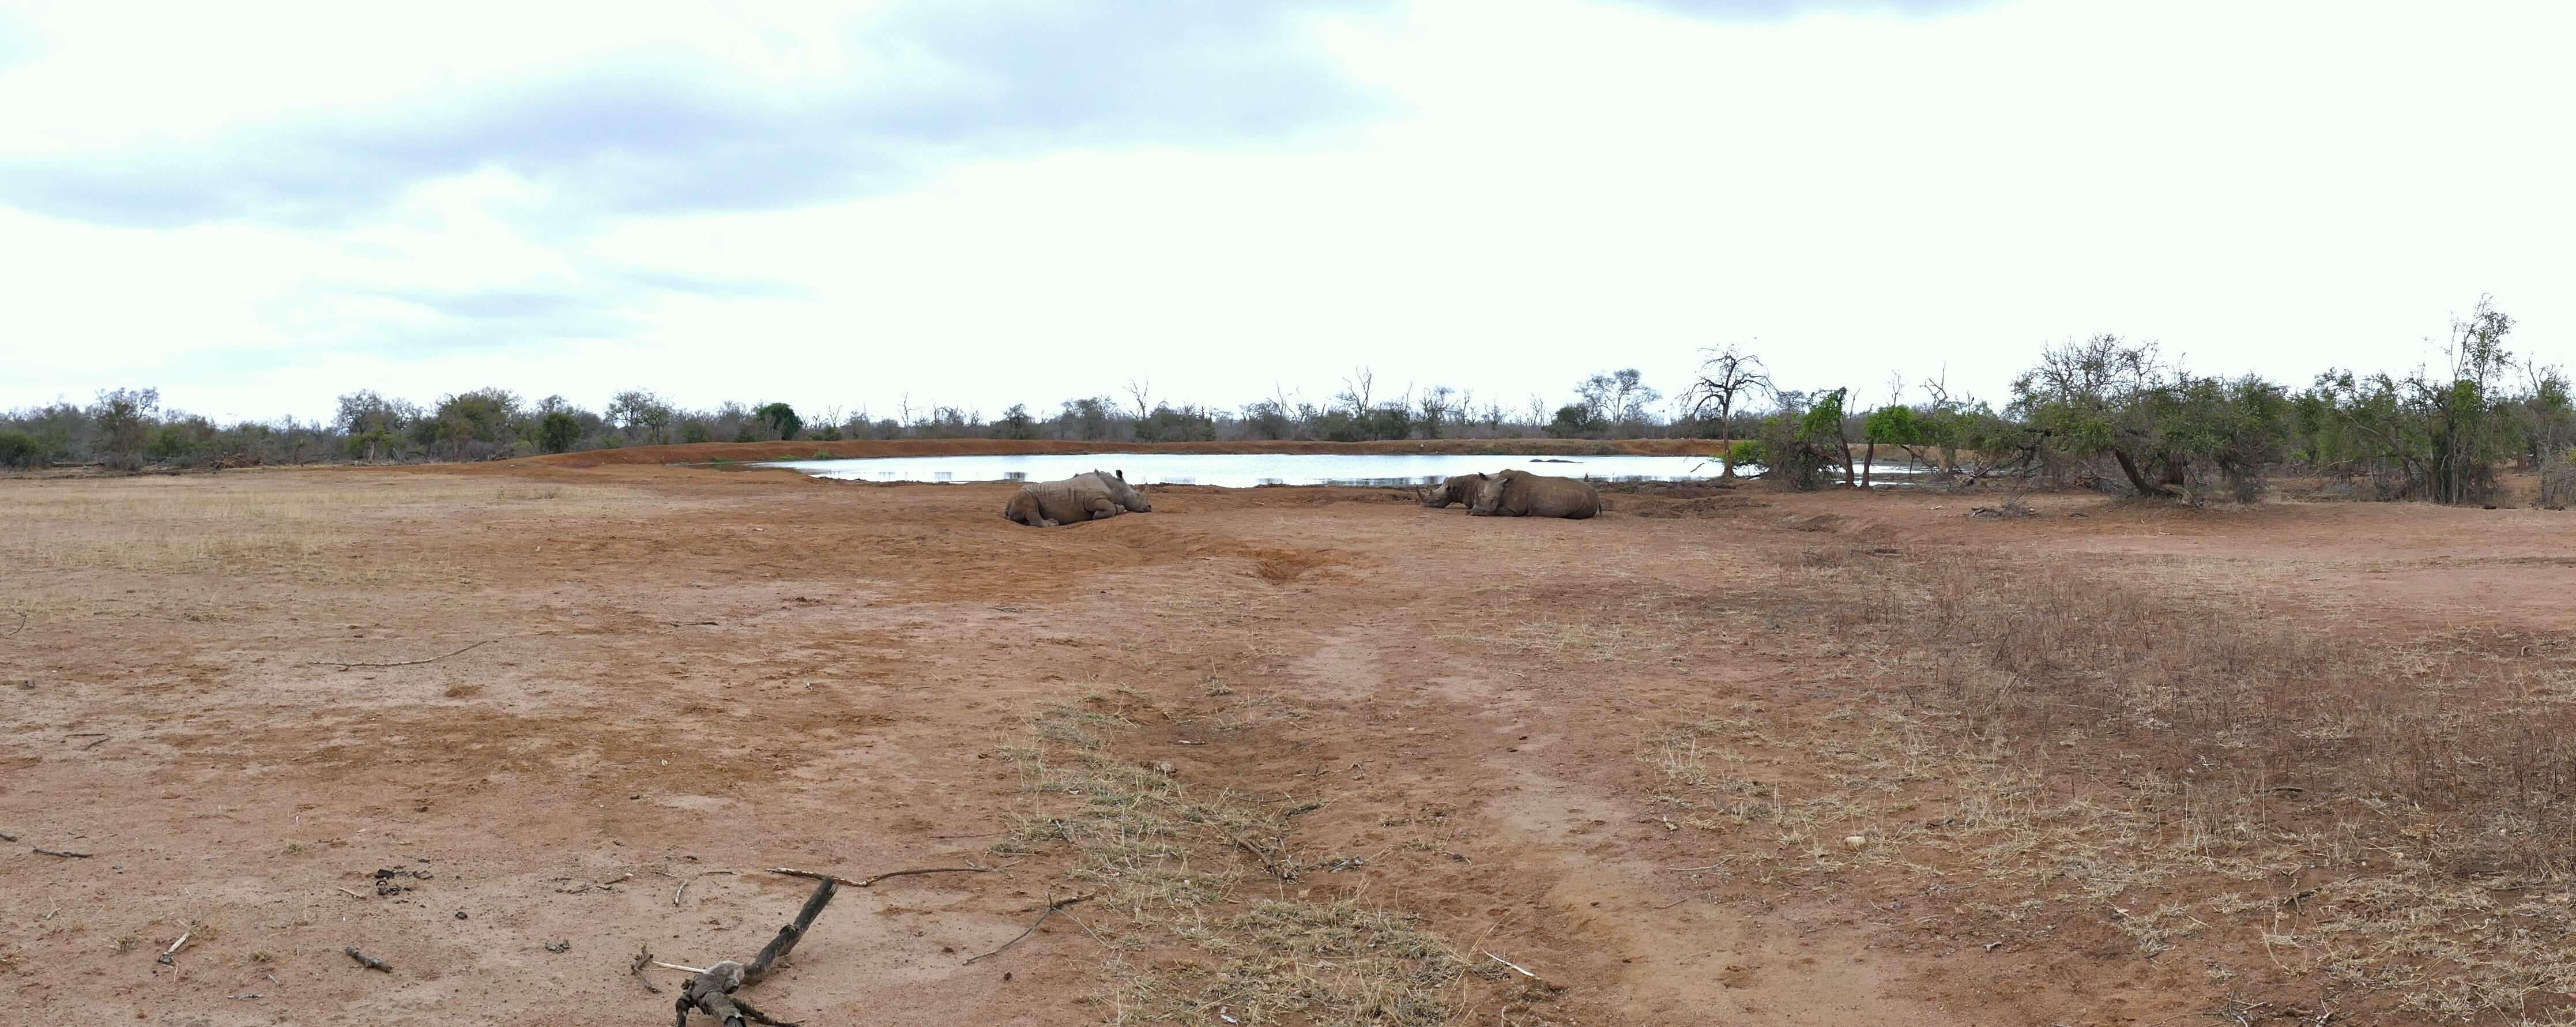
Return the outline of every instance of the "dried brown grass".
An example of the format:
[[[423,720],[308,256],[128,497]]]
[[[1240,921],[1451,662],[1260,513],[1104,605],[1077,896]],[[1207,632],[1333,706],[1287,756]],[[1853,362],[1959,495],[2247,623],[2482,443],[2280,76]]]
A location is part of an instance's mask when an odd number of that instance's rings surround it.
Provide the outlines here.
[[[1788,889],[1875,887],[1901,869],[1915,914],[1896,926],[2028,946],[2057,946],[2068,929],[2105,930],[2141,959],[2199,959],[2214,987],[2333,988],[2339,1008],[2461,1022],[2576,1023],[2576,638],[2467,625],[2410,636],[2388,633],[2361,611],[2298,595],[2245,564],[2072,562],[1967,550],[1904,554],[1852,547],[1785,551],[1767,587],[1696,591],[1706,635],[1802,658],[1791,701],[1829,704],[1829,712],[1784,721],[1750,698],[1701,711],[1639,741],[1647,814],[1673,829],[1712,832],[1710,875]]]

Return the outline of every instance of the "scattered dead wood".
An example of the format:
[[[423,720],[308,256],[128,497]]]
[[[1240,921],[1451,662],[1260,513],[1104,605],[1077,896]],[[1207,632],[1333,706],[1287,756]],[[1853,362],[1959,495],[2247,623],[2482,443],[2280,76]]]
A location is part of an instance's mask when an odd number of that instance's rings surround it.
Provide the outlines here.
[[[763,947],[748,966],[728,959],[697,972],[675,1000],[675,1027],[686,1027],[689,1013],[694,1010],[716,1019],[723,1027],[740,1027],[747,1022],[784,1027],[796,1027],[793,1023],[772,1018],[734,996],[737,990],[760,981],[780,959],[786,958],[836,892],[838,881],[827,878],[820,880],[791,923],[783,926],[775,937]]]
[[[407,666],[431,663],[461,654],[491,643],[496,640],[487,639],[438,656],[415,660],[390,662],[317,661],[307,664],[315,666],[337,666],[340,670],[345,671],[355,668],[385,668]]]
[[[640,972],[648,965],[655,965],[648,944],[639,942],[639,948],[630,965],[630,975],[636,979],[653,994],[661,994],[661,989]]]
[[[1239,836],[1233,836],[1231,840],[1238,847],[1256,856],[1266,868],[1281,882],[1290,882],[1296,878],[1293,869],[1283,867],[1266,851]]]
[[[367,969],[391,974],[392,968],[387,962],[369,955],[352,945],[344,948],[343,952]]]
[[[966,959],[966,965],[1001,953],[1032,934],[1051,916],[1066,907],[1086,900],[1092,896],[1088,893],[1080,893],[1063,900],[1051,900],[1038,917],[1019,935],[992,951]]]
[[[926,874],[962,872],[985,873],[1002,868],[967,865],[956,867],[934,867],[905,869],[883,873],[855,880],[821,872],[782,867],[767,868],[769,873],[819,880],[828,880],[847,887],[865,888],[884,880],[897,877]]]

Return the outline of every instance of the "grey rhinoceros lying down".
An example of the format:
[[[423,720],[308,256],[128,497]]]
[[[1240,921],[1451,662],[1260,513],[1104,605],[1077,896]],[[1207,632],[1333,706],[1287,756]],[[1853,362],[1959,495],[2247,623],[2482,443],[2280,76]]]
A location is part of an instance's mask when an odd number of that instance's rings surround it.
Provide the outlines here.
[[[1453,504],[1465,504],[1472,505],[1489,476],[1481,472],[1450,477],[1422,492],[1422,506],[1434,508],[1445,508]]]
[[[1469,507],[1471,516],[1521,516],[1584,519],[1596,516],[1603,509],[1597,490],[1589,483],[1579,479],[1537,475],[1522,470],[1507,470],[1486,477]]]
[[[1030,526],[1043,527],[1113,517],[1129,512],[1150,512],[1151,507],[1142,489],[1127,484],[1121,470],[1110,475],[1096,470],[1063,480],[1025,483],[1004,508],[1005,519]]]

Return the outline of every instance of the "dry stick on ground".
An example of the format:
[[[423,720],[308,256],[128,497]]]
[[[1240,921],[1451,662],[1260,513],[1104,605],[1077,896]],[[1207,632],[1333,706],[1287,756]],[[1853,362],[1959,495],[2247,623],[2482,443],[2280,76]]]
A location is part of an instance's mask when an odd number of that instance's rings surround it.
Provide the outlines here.
[[[86,751],[94,748],[112,739],[107,736],[102,736],[84,746],[80,747],[80,751]]]
[[[1073,895],[1065,900],[1051,900],[1035,921],[1020,934],[993,951],[970,958],[964,962],[969,964],[1001,953],[1032,934],[1044,923],[1046,919],[1065,907],[1087,900],[1091,896],[1087,893]]]
[[[849,887],[866,888],[880,881],[896,877],[912,875],[958,872],[989,873],[1000,868],[972,866],[956,867],[914,868],[883,873],[855,880],[821,872],[782,867],[767,868],[769,873],[819,880],[826,880]]]
[[[65,858],[85,859],[91,857],[90,853],[80,852],[51,850],[35,846],[33,853]]]
[[[759,982],[778,960],[787,956],[834,895],[838,883],[828,878],[819,882],[794,919],[761,949],[749,966],[727,959],[699,972],[684,987],[680,997],[675,1000],[675,1027],[685,1027],[692,1009],[712,1016],[724,1027],[741,1027],[746,1021],[782,1027],[796,1027],[790,1022],[775,1020],[733,996],[739,988]]]
[[[680,907],[686,888],[699,877],[714,875],[727,875],[740,876],[741,871],[721,870],[702,872],[682,881],[675,891],[673,902],[675,907]]]
[[[318,661],[307,664],[317,666],[336,666],[344,671],[354,668],[385,668],[425,664],[448,658],[488,644],[495,640],[487,639],[439,656],[423,659],[380,663],[374,662]]]
[[[660,994],[662,990],[640,972],[646,965],[655,965],[648,944],[639,942],[639,950],[630,965],[630,974],[646,987],[653,994]]]
[[[175,965],[175,955],[193,934],[193,930],[182,933],[158,958],[157,962],[163,965]]]
[[[345,948],[343,952],[358,962],[367,969],[389,973],[393,970],[390,965],[383,960],[367,955],[353,945]]]
[[[1265,851],[1253,845],[1239,836],[1233,836],[1232,840],[1235,845],[1255,855],[1268,870],[1280,881],[1287,882],[1295,880],[1293,871],[1282,867]]]

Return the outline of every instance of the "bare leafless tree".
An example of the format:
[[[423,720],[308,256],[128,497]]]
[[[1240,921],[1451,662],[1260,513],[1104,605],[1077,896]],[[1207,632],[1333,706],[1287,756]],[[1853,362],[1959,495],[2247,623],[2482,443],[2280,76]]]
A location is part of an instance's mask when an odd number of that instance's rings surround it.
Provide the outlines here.
[[[1732,418],[1740,406],[1761,393],[1777,393],[1766,367],[1757,355],[1744,352],[1738,344],[1708,348],[1697,378],[1685,394],[1691,417],[1701,418],[1714,411],[1719,425],[1723,477],[1734,477],[1734,462],[1731,443]]]
[[[1130,378],[1125,385],[1125,391],[1135,405],[1137,418],[1141,423],[1151,415],[1150,398],[1150,381]]]
[[[1364,364],[1354,368],[1352,374],[1344,379],[1345,390],[1337,397],[1349,406],[1354,416],[1365,417],[1372,405],[1374,382],[1374,370]]]

